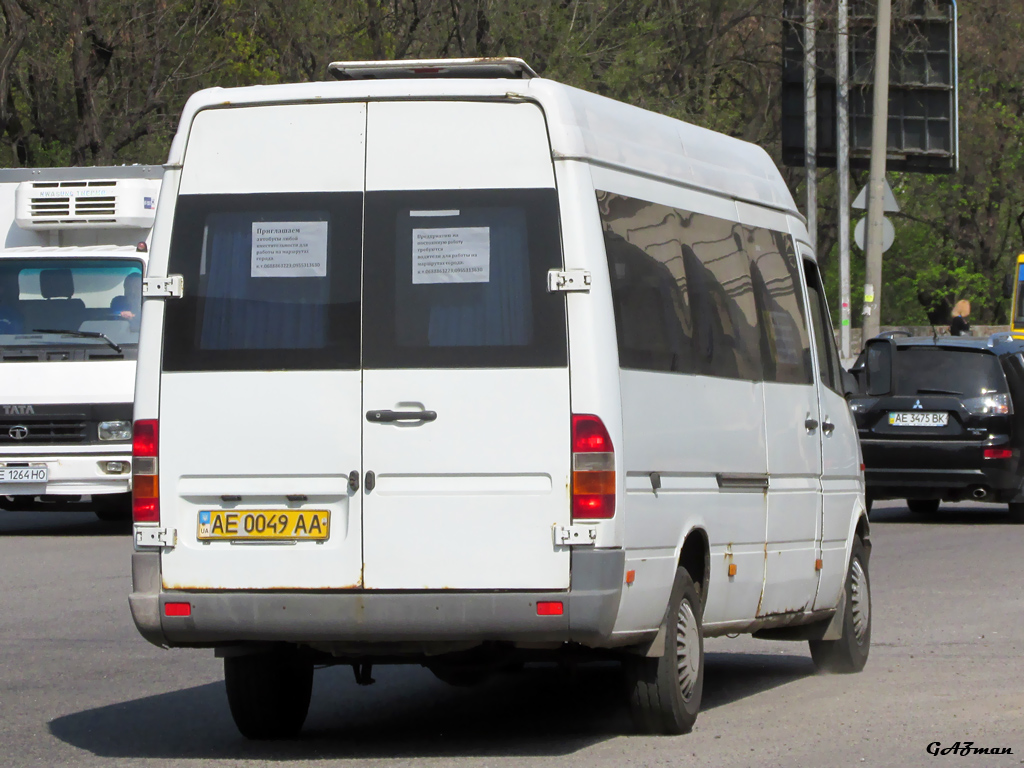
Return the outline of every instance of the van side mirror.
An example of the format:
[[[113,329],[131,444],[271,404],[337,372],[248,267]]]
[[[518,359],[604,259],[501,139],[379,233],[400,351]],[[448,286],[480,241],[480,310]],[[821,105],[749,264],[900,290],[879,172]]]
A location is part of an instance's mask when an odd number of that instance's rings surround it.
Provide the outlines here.
[[[1012,273],[1004,276],[1003,285],[1003,297],[1007,299],[1013,299],[1013,279],[1014,275]]]
[[[865,368],[866,380],[866,395],[874,397],[886,396],[892,394],[894,381],[893,368],[896,344],[894,340],[890,339],[875,338],[868,341],[865,346],[866,358]]]

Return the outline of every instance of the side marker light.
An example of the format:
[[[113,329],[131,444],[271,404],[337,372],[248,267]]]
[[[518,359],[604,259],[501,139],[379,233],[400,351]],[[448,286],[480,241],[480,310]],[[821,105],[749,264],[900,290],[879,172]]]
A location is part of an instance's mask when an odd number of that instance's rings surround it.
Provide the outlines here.
[[[635,574],[636,574],[635,570],[629,570],[626,572],[625,583],[628,585],[632,585],[635,580]]]
[[[736,575],[737,571],[737,567],[735,563],[731,563],[728,567],[728,575],[731,577]]]

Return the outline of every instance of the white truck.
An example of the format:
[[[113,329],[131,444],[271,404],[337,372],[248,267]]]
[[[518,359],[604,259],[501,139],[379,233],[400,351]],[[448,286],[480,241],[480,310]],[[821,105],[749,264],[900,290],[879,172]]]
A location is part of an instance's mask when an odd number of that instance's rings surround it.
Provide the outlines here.
[[[130,517],[132,413],[142,287],[148,256],[148,244],[163,172],[160,166],[105,167],[0,170],[0,214],[5,216],[0,264],[0,506],[8,510],[60,509],[91,495],[90,507],[104,521]]]

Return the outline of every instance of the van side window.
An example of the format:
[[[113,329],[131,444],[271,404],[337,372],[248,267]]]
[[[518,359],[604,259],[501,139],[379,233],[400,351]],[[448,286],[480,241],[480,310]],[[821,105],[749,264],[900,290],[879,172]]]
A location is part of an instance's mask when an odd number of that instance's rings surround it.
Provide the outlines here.
[[[802,282],[792,239],[788,235],[763,228],[739,226],[739,234],[750,261],[760,317],[761,346],[764,351],[766,381],[785,383],[808,384],[812,382],[809,337],[801,289]]]
[[[823,383],[835,392],[842,394],[842,387],[840,373],[841,368],[825,298],[817,268],[812,262],[804,261],[811,314],[811,321],[814,332],[819,366]]]
[[[168,270],[184,275],[184,298],[167,303],[164,361],[165,370],[355,369],[359,367],[361,195],[357,193],[182,196],[178,198]]]
[[[366,368],[419,368],[550,367],[568,365],[564,295],[547,291],[547,272],[562,265],[556,192],[552,189],[368,192],[366,206],[363,363]]]
[[[634,369],[698,374],[748,380],[761,380],[769,362],[758,321],[760,313],[756,288],[740,226],[734,222],[601,191],[596,194],[603,225],[611,279],[621,367]]]

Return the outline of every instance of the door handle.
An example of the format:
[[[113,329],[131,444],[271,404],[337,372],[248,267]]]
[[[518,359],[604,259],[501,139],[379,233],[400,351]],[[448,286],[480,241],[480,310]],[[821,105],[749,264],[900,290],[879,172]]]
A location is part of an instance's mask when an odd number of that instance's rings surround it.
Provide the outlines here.
[[[805,428],[808,432],[812,432],[820,426],[818,421],[812,418],[807,418],[805,421]]]
[[[366,413],[367,420],[374,423],[390,423],[404,421],[433,422],[437,417],[436,412],[426,410],[414,411],[373,410]]]
[[[372,471],[368,471],[365,473],[364,482],[365,492],[368,493],[374,489],[375,485],[375,473]]]
[[[822,430],[825,435],[831,435],[835,428],[835,424],[829,421],[826,416],[826,420],[822,424]]]
[[[348,475],[348,486],[351,491],[354,492],[358,491],[359,487],[359,472],[354,470]]]

